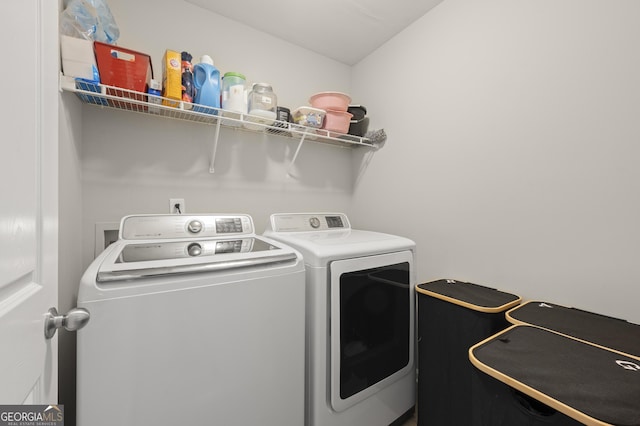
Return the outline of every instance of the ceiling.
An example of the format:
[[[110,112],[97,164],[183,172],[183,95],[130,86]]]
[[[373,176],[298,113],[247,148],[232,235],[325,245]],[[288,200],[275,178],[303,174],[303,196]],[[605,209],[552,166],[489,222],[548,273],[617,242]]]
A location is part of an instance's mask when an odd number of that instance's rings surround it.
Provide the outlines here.
[[[185,0],[188,2],[267,33],[348,65],[354,65],[434,7],[444,0],[319,0],[315,2],[308,0],[237,0],[231,1],[209,0]]]

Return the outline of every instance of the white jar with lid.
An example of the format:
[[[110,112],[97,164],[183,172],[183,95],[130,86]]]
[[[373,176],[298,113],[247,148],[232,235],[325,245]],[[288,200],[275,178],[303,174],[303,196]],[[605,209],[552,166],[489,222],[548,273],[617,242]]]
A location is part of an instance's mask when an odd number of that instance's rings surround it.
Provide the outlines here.
[[[244,75],[236,72],[228,72],[223,75],[222,84],[223,88],[222,95],[222,108],[225,110],[241,113],[247,113],[246,79]]]
[[[270,85],[266,83],[254,83],[251,91],[248,96],[248,107],[249,121],[270,125],[276,120],[277,98]],[[253,126],[247,126],[250,128]]]

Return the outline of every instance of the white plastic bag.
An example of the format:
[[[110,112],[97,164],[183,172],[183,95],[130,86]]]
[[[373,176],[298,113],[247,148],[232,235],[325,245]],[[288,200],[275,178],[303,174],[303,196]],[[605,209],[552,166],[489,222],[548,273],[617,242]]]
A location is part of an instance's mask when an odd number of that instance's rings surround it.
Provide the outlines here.
[[[111,12],[105,0],[70,0],[67,6],[60,16],[60,33],[74,37],[114,44],[119,37],[119,29]]]

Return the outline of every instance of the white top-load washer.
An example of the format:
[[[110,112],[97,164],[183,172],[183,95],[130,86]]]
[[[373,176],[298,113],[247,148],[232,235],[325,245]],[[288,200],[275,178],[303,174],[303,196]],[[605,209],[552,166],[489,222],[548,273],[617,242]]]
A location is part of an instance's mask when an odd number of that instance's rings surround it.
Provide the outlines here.
[[[307,381],[305,418],[307,426],[370,426],[396,424],[411,414],[415,403],[414,328],[415,243],[407,238],[381,233],[352,229],[347,216],[339,213],[272,214],[265,235],[295,248],[302,253],[306,267],[307,309]]]
[[[247,215],[208,215],[140,215],[124,217],[121,222],[119,240],[107,248],[88,268],[79,284],[78,305],[90,311],[90,322],[77,334],[77,426],[113,426],[238,425],[301,426],[304,421],[304,337],[305,299],[304,264],[298,252],[279,242],[255,235],[252,218]]]

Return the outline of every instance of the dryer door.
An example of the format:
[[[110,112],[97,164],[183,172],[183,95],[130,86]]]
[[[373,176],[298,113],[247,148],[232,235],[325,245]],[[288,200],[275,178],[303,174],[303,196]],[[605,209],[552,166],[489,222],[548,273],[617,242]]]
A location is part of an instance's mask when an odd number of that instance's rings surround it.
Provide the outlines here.
[[[336,261],[330,264],[331,283],[330,287],[331,335],[330,342],[331,362],[330,381],[331,404],[335,411],[342,411],[375,393],[414,370],[414,296],[415,274],[413,267],[413,256],[411,250],[394,253]]]

